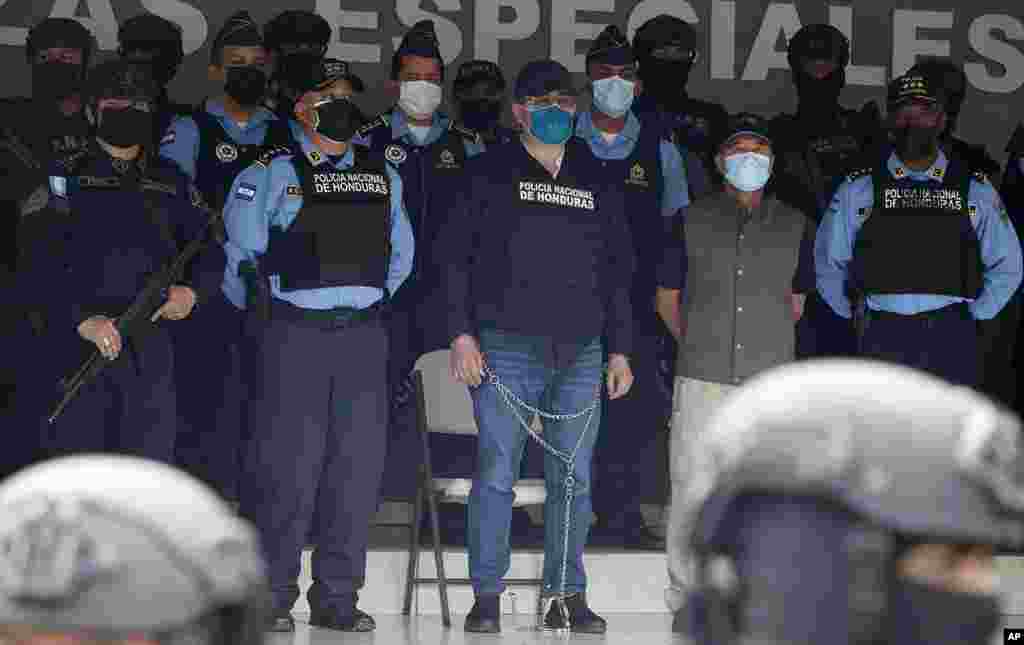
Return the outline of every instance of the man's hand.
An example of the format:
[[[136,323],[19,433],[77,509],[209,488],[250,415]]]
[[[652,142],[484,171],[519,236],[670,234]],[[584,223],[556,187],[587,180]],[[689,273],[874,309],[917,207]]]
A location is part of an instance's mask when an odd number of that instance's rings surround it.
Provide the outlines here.
[[[162,317],[171,320],[180,320],[189,316],[196,302],[197,298],[195,293],[191,288],[182,286],[171,286],[168,291],[168,297],[166,302],[155,312],[151,318],[152,323]]]
[[[94,344],[107,361],[116,359],[122,349],[122,342],[120,334],[115,325],[113,320],[105,316],[92,316],[78,325],[78,334],[84,339]]]
[[[794,321],[799,321],[802,317],[805,310],[806,298],[807,298],[806,294],[797,294],[791,293],[789,297],[791,304],[792,313]]]
[[[483,358],[477,340],[468,334],[463,334],[453,340],[451,346],[451,373],[456,380],[471,387],[477,387],[482,383],[483,373]]]
[[[632,387],[634,379],[627,357],[621,354],[611,354],[609,357],[609,363],[607,381],[607,385],[610,399],[614,400],[626,395]]]

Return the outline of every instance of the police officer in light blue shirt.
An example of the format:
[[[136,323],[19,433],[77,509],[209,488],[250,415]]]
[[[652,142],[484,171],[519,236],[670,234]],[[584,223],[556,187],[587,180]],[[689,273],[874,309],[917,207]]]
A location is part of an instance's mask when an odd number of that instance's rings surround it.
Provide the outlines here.
[[[223,262],[219,270],[223,276],[222,293],[172,332],[175,345],[175,374],[182,428],[176,448],[179,465],[215,487],[227,499],[238,500],[237,481],[245,424],[244,412],[249,390],[245,377],[257,371],[241,362],[256,354],[244,327],[245,286],[236,273],[225,272]],[[278,118],[261,104],[266,92],[268,55],[258,26],[245,10],[231,16],[214,39],[208,71],[210,80],[223,86],[220,95],[206,100],[190,115],[178,117],[163,136],[160,155],[175,162],[194,182],[211,208],[221,209],[234,178],[257,159],[265,143],[286,142],[289,136],[283,126],[273,127]]]
[[[242,511],[260,530],[268,559],[276,632],[295,628],[289,612],[299,594],[300,556],[308,534],[314,537],[313,585],[308,595],[313,626],[349,631],[373,631],[374,619],[357,609],[357,593],[364,583],[369,522],[375,512],[385,454],[388,419],[386,376],[388,341],[383,312],[411,272],[414,242],[403,202],[402,182],[389,161],[352,141],[356,126],[352,86],[359,83],[343,62],[311,55],[306,64],[292,66],[283,95],[292,97],[291,146],[271,148],[236,179],[224,210],[229,242],[229,270],[243,276],[253,293],[269,291],[269,305],[250,308],[270,315],[260,326],[262,390],[254,411],[241,498]]]
[[[967,171],[960,159],[947,157],[937,143],[946,119],[943,97],[925,76],[909,75],[896,79],[890,86],[888,103],[894,129],[894,152],[877,167],[854,173],[838,191],[819,228],[815,247],[817,287],[828,304],[841,316],[849,318],[854,314],[848,290],[862,294],[866,309],[861,333],[861,352],[867,356],[928,370],[950,381],[974,386],[978,383],[978,343],[975,319],[991,319],[1005,306],[1022,281],[1021,245],[1000,197],[984,175]]]
[[[634,344],[634,371],[642,375],[631,394],[608,406],[604,431],[599,436],[595,454],[596,466],[593,502],[598,519],[593,538],[596,545],[602,542],[658,545],[658,539],[645,530],[639,507],[639,500],[658,496],[664,492],[664,478],[658,476],[664,437],[671,411],[672,391],[671,376],[664,380],[658,372],[664,356],[668,374],[674,374],[675,341],[655,312],[654,301],[660,263],[678,268],[684,249],[677,234],[684,211],[690,200],[682,154],[671,132],[663,132],[655,122],[642,123],[631,110],[638,88],[633,49],[620,28],[611,24],[595,39],[587,56],[587,69],[593,96],[592,110],[579,114],[575,131],[598,159],[604,185],[621,191],[625,196],[638,264],[632,290],[635,339]]]

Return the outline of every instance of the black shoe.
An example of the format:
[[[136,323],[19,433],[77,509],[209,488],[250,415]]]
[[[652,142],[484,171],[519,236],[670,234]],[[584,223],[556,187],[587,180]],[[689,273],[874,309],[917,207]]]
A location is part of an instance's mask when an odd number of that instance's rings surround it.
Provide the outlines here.
[[[341,613],[331,610],[311,610],[310,625],[315,627],[346,632],[373,632],[376,626],[374,619],[369,615],[354,607],[349,612]]]
[[[607,622],[588,608],[584,593],[576,593],[566,597],[564,601],[568,616],[568,624],[565,623],[565,618],[562,614],[558,601],[553,602],[544,618],[543,625],[545,629],[552,630],[569,629],[573,633],[604,634],[607,629]]]
[[[294,632],[295,626],[294,620],[289,613],[276,614],[269,623],[267,629],[269,632],[280,633],[287,633]]]
[[[500,594],[482,594],[477,596],[473,606],[465,621],[464,631],[475,633],[500,633]]]

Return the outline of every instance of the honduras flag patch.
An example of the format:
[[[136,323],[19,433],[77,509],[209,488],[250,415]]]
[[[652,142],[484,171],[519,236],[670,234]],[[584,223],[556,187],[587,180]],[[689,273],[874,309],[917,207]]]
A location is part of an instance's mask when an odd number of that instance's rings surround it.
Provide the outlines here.
[[[238,198],[248,201],[252,201],[256,193],[256,186],[248,183],[240,183],[235,194]]]

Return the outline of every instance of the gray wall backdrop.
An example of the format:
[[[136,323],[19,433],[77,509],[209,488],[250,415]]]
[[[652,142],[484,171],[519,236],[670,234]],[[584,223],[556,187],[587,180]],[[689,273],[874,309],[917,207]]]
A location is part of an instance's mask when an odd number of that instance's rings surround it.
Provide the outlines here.
[[[118,22],[148,10],[182,25],[187,59],[170,89],[177,99],[193,103],[218,89],[206,81],[209,43],[227,16],[238,9],[248,9],[259,24],[286,9],[316,10],[336,28],[329,55],[351,61],[371,89],[362,101],[368,112],[387,108],[387,98],[378,86],[389,74],[391,54],[407,28],[422,18],[434,18],[451,80],[456,65],[473,57],[498,61],[510,78],[529,60],[551,56],[582,75],[585,52],[591,40],[609,23],[625,26],[630,37],[645,20],[660,13],[671,13],[695,24],[703,47],[689,87],[693,95],[721,102],[731,111],[752,111],[769,115],[794,108],[794,97],[784,55],[785,40],[803,24],[828,21],[850,36],[854,50],[843,102],[855,107],[870,99],[883,99],[887,80],[904,72],[919,55],[951,55],[965,64],[970,87],[959,131],[965,139],[984,144],[1000,160],[1011,131],[1024,117],[1021,87],[1024,83],[1024,2],[1017,0],[889,0],[768,2],[763,0],[129,0],[0,0],[0,95],[25,94],[29,89],[28,69],[21,49],[30,25],[47,16],[75,17],[91,29],[97,38],[101,57],[114,54]]]

